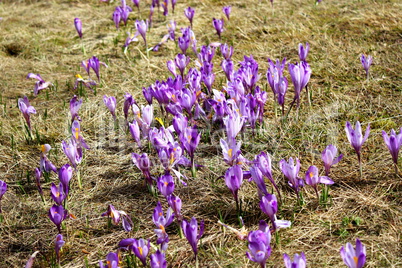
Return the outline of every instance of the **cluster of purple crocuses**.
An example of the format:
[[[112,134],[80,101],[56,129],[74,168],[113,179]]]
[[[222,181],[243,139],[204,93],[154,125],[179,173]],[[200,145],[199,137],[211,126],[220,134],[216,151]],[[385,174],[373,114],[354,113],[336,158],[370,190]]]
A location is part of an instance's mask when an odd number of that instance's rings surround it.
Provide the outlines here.
[[[294,98],[289,108],[288,114],[295,103],[298,109],[300,105],[300,95],[303,89],[306,88],[308,101],[310,98],[307,86],[312,72],[310,67],[306,60],[310,47],[308,43],[305,44],[307,45],[299,44],[299,56],[300,62],[294,64],[288,63],[288,69],[294,88]],[[281,62],[278,58],[275,62],[268,58],[269,66],[268,70],[266,74],[267,80],[272,90],[274,98],[274,103],[278,103],[282,108],[282,117],[285,113],[285,96],[287,91],[288,83],[288,79],[284,75],[284,71],[286,64],[286,57]]]
[[[187,238],[197,261],[198,243],[204,232],[204,221],[198,222],[194,216],[189,222],[181,214],[181,199],[174,192],[177,180],[186,186],[184,168],[191,168],[193,178],[197,176],[196,150],[201,140],[201,131],[199,125],[208,125],[210,129],[219,128],[225,129],[220,142],[224,160],[228,167],[223,177],[236,202],[238,213],[241,209],[238,193],[245,178],[255,182],[260,201],[258,206],[271,222],[274,233],[281,228],[291,227],[290,221],[278,220],[278,200],[275,194],[270,194],[264,181],[267,177],[281,201],[281,194],[272,173],[271,156],[263,151],[251,161],[242,155],[239,137],[250,127],[254,137],[256,128],[263,123],[264,109],[268,94],[257,85],[260,78],[258,62],[251,55],[237,64],[232,61],[233,48],[225,44],[216,43],[198,48],[193,28],[194,9],[187,7],[184,12],[190,23],[190,27],[181,28],[182,35],[176,39],[182,53],[166,63],[172,77],[143,88],[143,94],[149,105],[140,106],[128,92],[125,96],[123,111],[127,127],[142,154],[132,153],[132,161],[141,172],[150,191],[154,193],[155,186],[164,197],[168,207],[165,214],[159,201],[153,212],[152,219],[155,225],[156,243],[159,247],[150,257],[150,267],[167,267],[165,255],[168,248],[169,236],[166,228],[176,219],[180,232]],[[49,159],[50,145],[45,143],[41,148],[39,168],[34,169],[40,198],[45,202],[41,181],[42,175],[49,183],[51,171],[58,175],[59,184],[51,183],[50,194],[55,204],[49,209],[48,216],[58,229],[55,244],[56,259],[60,263],[60,249],[65,243],[62,234],[62,223],[68,217],[74,217],[66,210],[70,187],[70,182],[75,171],[80,189],[81,185],[78,167],[83,157],[83,149],[90,149],[81,133],[81,119],[78,113],[83,101],[75,95],[70,102],[71,124],[71,137],[62,143],[62,148],[70,163],[57,168]],[[318,168],[313,165],[308,168],[303,179],[299,174],[301,165],[299,159],[280,160],[279,166],[298,199],[302,199],[301,188],[306,184],[311,186],[319,198],[318,183],[329,185],[335,183],[329,176],[331,167],[343,159],[334,145],[328,145],[322,153],[326,176],[321,176]],[[259,230],[248,232],[248,258],[264,267],[271,253],[271,230],[266,221],[260,220]],[[294,88],[294,96],[288,114],[295,103],[299,109],[301,91],[306,88],[308,101],[310,97],[307,88],[312,71],[306,60],[310,44],[305,45],[299,44],[299,54],[300,62],[287,65]],[[282,115],[286,115],[284,104],[289,80],[283,75],[287,59],[273,61],[268,58],[269,68],[266,74],[274,99],[282,108]],[[117,267],[121,261],[119,251],[130,251],[146,266],[151,247],[151,240],[128,238],[120,241],[118,253],[110,252],[106,258],[108,267]],[[347,267],[362,267],[366,262],[366,247],[357,239],[355,248],[349,243],[339,251]],[[94,56],[81,64],[89,76],[85,80],[78,74],[75,87],[80,83],[92,90],[100,81],[100,65],[108,66]],[[136,20],[137,34],[127,37],[125,48],[141,34],[148,54],[146,34],[152,23],[153,9],[162,5],[164,17],[168,15],[168,1],[152,0],[149,20]],[[355,129],[347,121],[345,130],[349,141],[357,154],[361,173],[361,147],[369,136],[370,128],[368,123],[365,135],[362,135],[360,122],[356,122]],[[125,231],[131,231],[133,223],[127,212],[117,210],[111,203],[102,215],[115,225],[121,222]],[[383,138],[391,154],[397,172],[398,153],[402,144],[402,127],[398,135],[393,129],[389,135],[383,130]],[[218,72],[214,69],[214,58],[218,48],[222,57],[221,67],[228,81],[222,90],[217,90],[215,80]],[[126,26],[131,9],[123,0],[113,13],[113,21],[118,29],[122,20]],[[30,113],[35,115],[36,111],[26,96],[18,100],[18,105],[26,121],[27,127],[31,132]],[[283,255],[285,267],[306,267],[305,253],[295,254],[293,262],[287,254]],[[27,77],[35,79],[34,96],[51,85],[38,74],[29,73]],[[147,143],[152,146],[163,170],[159,172],[152,172],[152,162],[144,147]],[[170,21],[168,32],[152,50],[157,51],[168,39],[175,41],[176,21]],[[103,101],[116,122],[116,97],[104,95]],[[224,27],[224,20],[213,18],[213,25],[220,40]],[[368,77],[372,58],[362,55],[361,61]],[[82,39],[82,22],[77,17],[74,22],[78,35]],[[0,203],[8,184],[0,180]],[[154,117],[154,108],[158,105],[162,115],[161,119]],[[227,6],[222,9],[228,21],[232,7]],[[190,46],[198,59],[192,61],[187,51]],[[91,69],[95,73],[98,83],[90,78]],[[171,0],[173,13],[177,1]],[[132,0],[138,9],[140,1]],[[106,267],[101,260],[99,266]]]

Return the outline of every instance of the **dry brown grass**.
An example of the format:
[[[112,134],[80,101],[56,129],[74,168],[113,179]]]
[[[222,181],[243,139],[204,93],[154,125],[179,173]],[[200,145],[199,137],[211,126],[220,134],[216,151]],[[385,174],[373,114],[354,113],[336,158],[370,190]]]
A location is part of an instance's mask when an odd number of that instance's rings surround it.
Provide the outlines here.
[[[195,8],[194,30],[200,46],[218,40],[211,23],[212,17],[222,17],[221,6],[232,4],[231,22],[227,23],[222,39],[235,47],[234,61],[240,61],[244,55],[253,55],[260,65],[261,86],[266,87],[265,75],[268,57],[275,59],[284,57],[293,62],[297,60],[297,44],[308,41],[312,47],[308,59],[313,71],[310,87],[313,93],[313,103],[311,108],[303,100],[298,121],[292,117],[286,126],[281,127],[273,113],[272,92],[268,89],[269,99],[266,107],[265,128],[257,140],[246,138],[242,149],[250,159],[261,150],[270,152],[274,160],[274,174],[285,197],[279,218],[292,220],[292,228],[280,231],[281,243],[274,246],[268,266],[283,267],[282,254],[306,252],[309,267],[343,267],[338,251],[342,245],[360,238],[367,248],[367,267],[402,267],[402,233],[402,179],[393,177],[391,158],[381,138],[380,130],[402,127],[402,86],[401,71],[402,51],[401,4],[397,1],[324,1],[317,6],[301,1],[275,1],[273,14],[269,1],[208,1],[178,1],[175,14],[167,18],[176,20],[179,28],[189,24],[182,11],[189,5]],[[47,194],[47,205],[42,204],[33,182],[27,182],[27,171],[32,174],[39,161],[38,145],[27,145],[23,133],[23,120],[16,104],[17,98],[27,95],[38,112],[32,119],[42,138],[42,142],[51,144],[55,148],[49,158],[59,167],[68,162],[60,148],[60,142],[68,137],[68,102],[75,93],[72,88],[75,73],[85,74],[79,66],[80,62],[95,54],[111,68],[101,70],[103,85],[96,96],[89,92],[80,111],[84,136],[92,149],[86,152],[81,168],[83,187],[80,191],[74,181],[69,209],[78,219],[66,221],[65,240],[62,256],[62,267],[94,267],[110,251],[115,250],[119,241],[127,237],[155,239],[151,214],[158,200],[146,191],[140,174],[131,164],[130,153],[140,151],[123,131],[114,132],[111,117],[100,98],[104,93],[118,98],[118,116],[123,117],[121,110],[124,92],[131,92],[139,102],[144,102],[140,88],[167,77],[166,61],[172,59],[180,51],[171,41],[148,59],[143,56],[143,43],[131,44],[127,59],[120,50],[126,36],[124,29],[116,30],[110,17],[118,1],[110,5],[93,0],[25,1],[1,1],[0,6],[1,27],[0,48],[1,117],[0,124],[0,175],[10,186],[2,201],[4,220],[0,225],[0,267],[21,267],[35,250],[41,250],[36,267],[46,267],[53,250],[53,240],[57,231],[46,215],[52,202]],[[175,191],[183,200],[183,213],[186,218],[196,217],[206,221],[206,230],[200,246],[200,267],[256,267],[245,256],[247,245],[217,223],[219,219],[232,226],[237,226],[236,209],[232,196],[221,179],[217,179],[225,171],[219,147],[206,145],[196,152],[200,160],[206,167],[199,171],[197,179],[190,179],[187,187],[179,185]],[[336,144],[345,157],[333,170],[332,177],[336,182],[331,191],[333,204],[326,208],[319,206],[311,189],[305,188],[306,206],[295,210],[295,199],[278,169],[278,160],[292,156],[301,158],[303,173],[311,163],[322,167],[319,154],[329,142]],[[359,179],[356,157],[347,141],[343,128],[346,120],[372,124],[370,139],[363,147],[363,180]],[[193,255],[186,241],[177,236],[174,226],[168,229],[171,240],[167,254],[168,263],[173,267],[194,267]],[[267,218],[259,211],[255,185],[246,182],[240,191],[246,228],[255,230],[259,220]],[[127,235],[120,226],[107,229],[106,219],[99,217],[109,203],[131,215],[135,223],[135,229]],[[28,72],[40,73],[44,79],[58,84],[57,90],[44,92],[34,99],[32,92],[34,82],[24,79]],[[155,24],[148,36],[150,44],[156,44],[166,31],[166,21],[155,12]],[[359,59],[362,52],[374,56],[370,82],[366,80]],[[82,18],[84,35],[83,42],[88,55],[84,55],[72,22],[75,17]],[[142,1],[141,19],[149,15]],[[130,16],[130,28],[138,14],[134,11]],[[219,70],[220,57],[216,55],[215,70]],[[224,79],[219,71],[215,85]],[[44,184],[44,192],[49,193],[49,184]],[[287,105],[294,94],[288,92]]]

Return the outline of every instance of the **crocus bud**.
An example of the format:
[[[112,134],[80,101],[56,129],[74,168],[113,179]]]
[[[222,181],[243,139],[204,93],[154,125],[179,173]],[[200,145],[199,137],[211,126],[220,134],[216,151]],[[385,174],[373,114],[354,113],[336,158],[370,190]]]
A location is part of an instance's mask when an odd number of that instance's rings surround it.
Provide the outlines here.
[[[79,36],[79,38],[82,38],[82,23],[80,19],[79,18],[75,18],[74,20],[74,24],[77,32]]]

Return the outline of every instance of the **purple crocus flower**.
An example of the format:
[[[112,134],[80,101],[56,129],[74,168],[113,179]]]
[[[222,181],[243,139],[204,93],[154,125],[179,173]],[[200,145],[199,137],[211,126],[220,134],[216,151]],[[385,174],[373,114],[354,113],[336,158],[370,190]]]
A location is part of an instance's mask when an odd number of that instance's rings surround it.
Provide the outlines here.
[[[278,76],[278,79],[275,79],[275,88],[277,91],[276,90],[277,100],[278,104],[282,107],[282,116],[284,115],[284,111],[285,95],[286,94],[288,85],[288,81],[286,77]]]
[[[172,223],[174,218],[173,209],[170,207],[167,209],[166,216],[163,215],[163,210],[160,202],[158,202],[157,205],[154,210],[152,218],[154,223],[156,226],[156,227],[164,230],[164,228],[168,226]]]
[[[185,236],[190,244],[193,250],[195,257],[196,259],[197,257],[197,252],[198,254],[197,245],[199,240],[202,236],[204,232],[204,221],[201,221],[199,231],[198,228],[198,224],[196,218],[193,217],[189,223],[185,220],[182,221],[182,225],[181,226]]]
[[[59,232],[60,234],[61,232],[61,224],[68,216],[68,212],[66,211],[62,205],[53,205],[49,210],[49,211],[48,215],[50,220],[55,224]]]
[[[169,60],[168,62],[167,60],[167,65],[168,69],[173,75],[175,78],[177,75],[176,70],[176,66],[175,61],[171,60]]]
[[[129,129],[132,137],[136,142],[141,149],[141,144],[140,129],[138,124],[136,120],[134,120],[133,123],[129,123]]]
[[[281,160],[279,164],[283,174],[287,177],[288,181],[288,184],[292,187],[295,192],[298,199],[299,199],[299,193],[300,187],[303,187],[304,183],[303,184],[303,180],[298,177],[298,174],[300,170],[300,160],[296,158],[296,164],[294,164],[294,161],[292,157],[290,157],[288,162],[284,159]]]
[[[102,65],[108,68],[107,64],[103,62],[99,61],[99,59],[95,56],[94,56],[88,60],[87,64],[88,68],[91,68],[95,73],[97,77],[98,81],[99,83],[100,81],[100,65]],[[89,69],[88,72],[87,70],[88,74],[89,74]]]
[[[57,205],[61,205],[64,200],[66,197],[65,193],[64,192],[63,185],[64,184],[60,183],[58,188],[54,183],[52,183],[51,188],[51,196],[54,201]]]
[[[230,20],[231,6],[224,6],[222,9],[223,13],[224,13],[228,20]]]
[[[294,86],[294,90],[295,94],[294,98],[294,102],[296,102],[298,108],[300,105],[300,94],[302,90],[302,89],[306,87],[311,75],[311,70],[307,62],[299,62],[301,63],[292,64],[288,64],[288,67],[292,82]]]
[[[76,118],[79,121],[81,121],[81,119],[78,114],[78,112],[83,102],[82,97],[80,100],[75,94],[72,99],[70,101],[70,107],[71,121],[72,123]]]
[[[314,166],[310,166],[306,172],[305,179],[307,184],[313,187],[316,193],[318,199],[319,197],[319,196],[317,188],[318,183],[326,184],[327,185],[331,185],[335,183],[327,176],[319,176],[319,172],[317,167],[313,165]]]
[[[180,114],[175,115],[173,119],[172,124],[176,133],[180,136],[183,131],[187,128],[188,124],[188,120],[186,116],[185,117],[182,113],[178,113]]]
[[[138,32],[139,32],[143,39],[145,44],[146,50],[147,48],[147,46],[146,33],[148,29],[148,23],[143,20],[139,21],[140,20],[136,20],[135,25]]]
[[[224,161],[230,166],[232,166],[238,163],[242,156],[241,155],[241,149],[240,151],[241,145],[241,141],[237,142],[233,142],[227,143],[224,139],[220,139],[220,144],[224,158]]]
[[[306,261],[305,254],[302,252],[300,255],[295,253],[293,263],[290,257],[286,254],[283,255],[285,266],[287,268],[305,268],[306,266]]]
[[[149,239],[147,242],[146,240],[141,238],[142,239],[135,240],[134,238],[134,242],[132,246],[132,249],[134,253],[140,260],[144,266],[145,268],[146,266],[146,259],[149,253],[150,247],[150,243]]]
[[[351,124],[348,120],[346,123],[345,129],[348,140],[351,144],[357,154],[360,167],[361,165],[361,148],[363,144],[367,139],[370,133],[370,124],[367,125],[366,131],[364,137],[362,135],[361,125],[359,121],[357,121],[355,125],[355,129],[353,129]]]
[[[242,128],[245,121],[244,117],[243,117],[237,112],[235,112],[223,118],[223,120],[226,130],[227,136],[227,140],[230,145],[233,142],[235,142],[235,138]]]
[[[279,88],[279,86],[284,82],[282,81],[286,79],[286,87],[287,89],[287,79],[285,78],[283,80],[283,72],[286,62],[286,58],[284,58],[281,63],[278,58],[275,63],[270,59],[268,59],[269,67],[266,74],[267,80],[274,94],[274,99],[276,99],[278,94]],[[285,88],[285,92],[286,94],[286,90]],[[278,97],[278,101],[279,103],[279,99]]]
[[[84,139],[81,134],[81,130],[79,121],[75,120],[74,121],[72,124],[71,133],[72,131],[72,140],[74,140],[80,148],[82,147],[86,149],[89,149],[89,147],[86,143]]]
[[[300,61],[305,62],[306,62],[306,59],[309,52],[310,46],[308,42],[307,41],[305,46],[304,48],[303,44],[299,43],[298,48],[298,53]]]
[[[135,100],[132,95],[126,92],[124,96],[125,99],[123,107],[123,111],[126,122],[128,118],[129,111],[133,104],[136,104]]]
[[[151,268],[166,268],[167,266],[167,262],[165,258],[165,254],[159,250],[157,250],[156,253],[150,255],[150,264]]]
[[[63,151],[67,157],[70,161],[73,167],[76,169],[78,164],[81,162],[82,158],[82,148],[79,147],[77,143],[74,139],[70,139],[70,142],[62,141],[62,147]]]
[[[153,221],[157,228],[154,231],[156,234],[158,238],[157,240],[157,244],[161,245],[161,249],[164,251],[168,250],[167,249],[167,245],[169,241],[169,239],[165,229],[168,226],[172,223],[174,218],[173,209],[169,207],[166,213],[166,216],[163,215],[163,211],[160,202],[158,202],[153,214]]]
[[[213,64],[206,61],[204,61],[203,64],[204,65],[200,68],[202,81],[203,81],[208,90],[208,92],[209,94],[212,90],[212,85],[215,79],[215,75],[213,71]]]
[[[169,205],[173,210],[174,211],[174,215],[178,221],[179,222],[181,222],[183,217],[182,218],[181,212],[182,202],[180,198],[179,197],[172,194],[167,197],[167,201]]]
[[[254,231],[249,232],[247,239],[249,243],[248,248],[250,252],[246,252],[246,256],[252,261],[260,264],[261,268],[266,268],[266,262],[269,257],[271,253],[271,249],[270,245],[271,237],[268,225],[264,221],[260,221],[260,230]]]
[[[240,166],[238,165],[234,165],[227,170],[225,174],[225,183],[232,193],[237,205],[238,205],[238,191],[240,187],[243,182],[243,172]]]
[[[268,178],[278,193],[279,198],[281,198],[280,192],[278,187],[277,184],[276,184],[272,174],[271,159],[270,155],[265,153],[266,152],[261,152],[260,154],[256,156],[255,163],[256,165],[264,176]]]
[[[176,23],[174,20],[171,20],[168,25],[168,30],[170,39],[174,41],[175,41],[175,37]]]
[[[220,47],[220,51],[222,55],[226,60],[230,60],[233,54],[233,47],[229,46],[225,43],[226,44],[221,44]]]
[[[321,158],[324,163],[326,176],[329,176],[331,166],[336,164],[342,159],[343,155],[344,154],[340,154],[337,158],[336,156],[338,152],[337,147],[331,144],[324,149],[324,150],[321,155]]]
[[[114,225],[118,225],[121,219],[120,214],[121,213],[117,210],[116,210],[114,206],[110,204],[111,205],[108,205],[107,211],[101,214],[101,216],[107,216],[111,218],[112,222]]]
[[[198,131],[196,126],[192,127],[189,127],[185,128],[183,132],[181,133],[180,140],[183,146],[183,147],[190,157],[191,162],[193,167],[194,163],[194,154],[197,147],[200,141],[201,135]]]
[[[126,5],[126,0],[121,0],[122,5],[118,8],[120,8],[121,16],[122,21],[123,19],[124,25],[127,25],[128,18],[129,14],[132,10],[132,8],[131,7]]]
[[[181,50],[183,54],[185,54],[190,44],[190,28],[184,28],[186,29],[182,29],[182,36],[178,38],[178,43],[179,47]]]
[[[184,71],[187,66],[188,65],[190,61],[190,57],[185,56],[187,55],[182,54],[178,54],[175,58],[175,64],[180,71],[182,78],[184,78]]]
[[[76,80],[74,86],[74,90],[76,90],[77,89],[79,84],[81,83],[82,84],[87,88],[94,92],[94,91],[93,87],[97,85],[97,83],[91,79],[83,79],[83,77],[79,74],[76,75]]]
[[[58,174],[59,180],[62,185],[63,185],[63,189],[66,197],[68,196],[70,186],[69,185],[73,175],[73,169],[69,164],[65,164],[59,169]]]
[[[257,186],[258,194],[260,198],[268,194],[268,193],[263,176],[261,171],[256,164],[255,166],[250,167],[250,171],[251,179],[255,182]]]
[[[171,0],[172,9],[172,13],[174,14],[175,6],[177,2],[177,0]]]
[[[221,33],[223,32],[224,28],[223,29],[224,25],[224,20],[222,19],[216,19],[214,17],[212,23],[219,37],[220,40],[221,38]]]
[[[7,190],[7,188],[8,188],[6,183],[4,181],[0,180],[0,213],[2,213],[1,204],[1,200],[3,196]]]
[[[34,96],[38,96],[37,95],[41,89],[42,90],[48,87],[52,84],[51,83],[44,80],[42,78],[39,74],[28,73],[27,78],[27,79],[32,78],[37,80],[35,84],[34,91]]]
[[[134,153],[132,153],[132,160],[133,162],[137,167],[139,169],[142,171],[148,185],[152,185],[153,178],[152,178],[149,170],[151,165],[151,163],[146,152],[141,155]]]
[[[278,209],[277,206],[277,199],[275,195],[273,194],[269,194],[270,193],[267,194],[261,198],[261,200],[259,204],[260,205],[260,209],[269,217],[274,227],[274,229],[276,229],[275,220],[275,214],[276,214]]]
[[[175,186],[173,178],[170,174],[165,174],[160,177],[157,184],[158,188],[162,195],[166,197],[172,194],[174,190]]]
[[[116,109],[116,98],[113,96],[108,97],[107,95],[104,95],[103,98],[104,103],[111,113],[114,119],[116,119],[115,111]]]
[[[356,247],[354,248],[351,243],[347,243],[345,247],[341,246],[340,253],[342,258],[345,264],[350,268],[362,268],[364,265],[366,261],[366,248],[361,242],[359,239],[356,239]]]
[[[55,165],[48,159],[46,154],[50,151],[51,147],[49,144],[43,144],[45,145],[41,145],[40,165],[40,169],[42,172],[46,172],[48,173],[52,171],[56,173],[57,173],[57,169]]]
[[[168,0],[164,0],[162,3],[163,13],[164,16],[167,16],[168,14],[168,2],[169,2]]]
[[[121,14],[120,7],[117,7],[113,13],[112,17],[116,27],[116,29],[119,29],[121,18]]]
[[[65,240],[64,242],[62,234],[58,234],[56,237],[55,242],[55,250],[57,262],[60,263],[60,251],[64,244],[65,244]]]
[[[156,137],[152,140],[154,141],[153,143],[155,147],[160,147],[158,154],[160,160],[165,170],[165,171],[169,171],[173,169],[176,164],[182,159],[182,155],[183,151],[181,147],[178,143],[171,144],[170,141],[163,149],[164,143],[164,141],[159,138]]]
[[[187,17],[190,22],[191,28],[194,28],[192,27],[193,25],[193,19],[195,12],[195,10],[193,8],[189,7],[185,9],[184,12],[185,16]]]
[[[200,53],[198,53],[198,57],[199,61],[205,65],[204,62],[212,63],[213,58],[215,54],[215,47],[209,45],[207,46],[202,46],[200,50]]]
[[[113,252],[109,252],[106,258],[107,265],[105,266],[102,261],[99,261],[99,264],[100,268],[119,268],[119,264],[120,262],[119,258],[119,254]]]
[[[110,204],[108,207],[107,211],[101,214],[101,216],[107,216],[111,219],[113,224],[116,225],[118,225],[122,220],[122,224],[125,231],[127,232],[131,231],[133,223],[131,219],[127,213],[123,211],[116,210],[113,205]]]
[[[77,32],[79,36],[79,38],[82,38],[82,23],[80,19],[79,18],[75,18],[74,20],[74,24]]]
[[[140,8],[139,10],[140,0],[132,0],[133,3],[137,8],[139,12]]]
[[[397,164],[399,151],[402,145],[402,128],[400,128],[400,133],[398,134],[392,129],[389,136],[388,135],[383,129],[382,134],[385,143],[388,148],[390,153],[391,153],[392,159],[396,167]]]
[[[34,107],[30,105],[29,101],[26,95],[22,98],[19,98],[18,101],[18,106],[24,117],[28,127],[30,131],[31,129],[30,113],[31,114],[36,114],[36,111]]]
[[[368,55],[367,57],[363,54],[362,54],[360,59],[363,67],[365,69],[366,73],[367,81],[369,78],[369,69],[372,63],[372,56]]]
[[[260,209],[269,217],[272,223],[274,230],[276,230],[280,228],[287,228],[291,226],[291,222],[286,220],[277,220],[277,218],[276,214],[278,210],[277,201],[277,197],[273,194],[267,194],[261,198],[259,205],[260,205]]]
[[[226,77],[229,81],[232,81],[233,79],[233,72],[234,68],[233,61],[229,59],[228,60],[224,59],[221,64],[222,69],[225,73]],[[229,85],[233,82],[228,82],[228,86]]]

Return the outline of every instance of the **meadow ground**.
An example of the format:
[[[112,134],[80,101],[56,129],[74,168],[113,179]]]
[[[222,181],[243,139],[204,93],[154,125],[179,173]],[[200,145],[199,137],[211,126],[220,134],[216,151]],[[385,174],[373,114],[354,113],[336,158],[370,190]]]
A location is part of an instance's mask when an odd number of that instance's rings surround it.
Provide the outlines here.
[[[259,64],[261,78],[258,83],[269,95],[265,108],[264,123],[253,138],[247,131],[243,136],[242,153],[250,160],[261,151],[269,152],[273,160],[273,171],[284,198],[278,217],[292,221],[292,227],[279,231],[280,243],[274,243],[267,267],[283,267],[282,254],[306,253],[308,267],[344,267],[339,252],[340,246],[359,238],[367,248],[367,267],[402,267],[402,174],[395,178],[391,157],[382,139],[381,131],[402,128],[402,8],[400,0],[322,1],[318,6],[312,1],[274,1],[274,10],[268,1],[214,1],[178,1],[174,15],[170,12],[167,19],[155,10],[153,27],[148,34],[149,45],[156,45],[167,31],[166,24],[171,18],[177,21],[177,37],[181,28],[189,25],[182,11],[188,6],[195,8],[194,31],[199,46],[219,41],[211,22],[213,17],[223,17],[222,6],[231,4],[232,8],[230,21],[226,20],[222,41],[234,46],[233,62],[243,61],[243,55],[253,55]],[[111,17],[119,1],[108,4],[93,0],[70,1],[6,0],[0,2],[0,87],[0,179],[8,183],[9,188],[2,201],[3,219],[0,225],[0,267],[22,267],[34,251],[40,251],[34,267],[50,267],[57,230],[46,214],[52,203],[49,193],[50,183],[43,183],[46,203],[42,202],[36,188],[33,170],[39,165],[39,144],[48,143],[54,148],[49,157],[58,168],[68,162],[59,144],[69,137],[69,100],[78,92],[73,89],[76,74],[86,75],[79,63],[94,55],[108,64],[109,68],[101,68],[102,84],[94,95],[91,91],[83,92],[84,103],[79,113],[83,134],[90,147],[80,165],[83,188],[79,189],[74,177],[68,210],[77,217],[67,220],[62,232],[66,241],[61,254],[61,267],[97,267],[98,260],[104,260],[108,252],[116,250],[118,242],[125,238],[149,238],[155,243],[154,226],[150,217],[158,200],[167,208],[163,197],[149,195],[140,172],[132,165],[130,153],[140,151],[125,130],[122,109],[124,92],[130,92],[140,104],[146,104],[141,89],[170,76],[165,63],[181,51],[171,40],[146,58],[142,39],[131,44],[126,56],[122,51],[127,29],[133,31],[134,20],[148,18],[150,3],[141,2],[141,9],[130,14],[128,26],[116,30]],[[222,178],[226,168],[219,144],[219,132],[214,132],[209,139],[205,137],[207,131],[204,127],[202,142],[196,152],[196,160],[205,167],[198,169],[197,178],[189,178],[188,186],[177,185],[175,192],[183,201],[182,212],[186,219],[193,217],[205,220],[205,233],[199,246],[200,267],[258,267],[244,256],[248,245],[217,223],[219,219],[237,229],[236,205]],[[286,57],[289,63],[298,61],[297,46],[308,41],[311,47],[308,59],[312,72],[309,88],[313,94],[310,107],[304,91],[298,117],[293,109],[286,124],[274,115],[272,93],[266,81],[267,60]],[[312,188],[303,188],[306,205],[297,208],[295,197],[277,166],[282,158],[297,157],[301,160],[301,176],[312,163],[323,170],[320,153],[330,143],[335,144],[344,155],[342,161],[331,169],[331,177],[335,182],[330,193],[333,202],[328,206],[319,205]],[[259,209],[259,200],[253,183],[244,182],[239,194],[243,208],[243,218],[247,230],[256,230],[260,219],[269,220]],[[174,224],[167,229],[170,237],[167,260],[171,267],[194,267],[193,253],[186,240],[179,238]],[[362,150],[363,175],[360,179],[356,156],[345,135],[345,121],[358,121],[365,127],[371,123],[371,133]],[[134,229],[127,234],[120,225],[108,228],[106,219],[100,216],[111,202],[117,208],[130,214],[134,222]],[[16,101],[26,94],[38,113],[31,116],[33,127],[40,136],[28,144],[24,135],[24,122]],[[32,92],[35,81],[24,79],[29,72],[41,74],[44,79],[53,83],[54,87],[43,91],[35,98]],[[116,96],[118,101],[117,114],[121,124],[117,131],[113,126],[112,118],[102,101],[103,94]],[[227,83],[219,65],[222,58],[217,51],[214,61],[217,76],[213,88],[222,89]],[[359,59],[362,52],[374,57],[368,82]],[[73,22],[75,17],[82,18],[84,39],[78,39]],[[293,98],[292,85],[286,70],[289,81],[286,109]],[[190,51],[191,67],[195,67],[195,55]],[[51,181],[56,181],[58,176],[52,175]],[[190,177],[191,172],[183,170]]]

